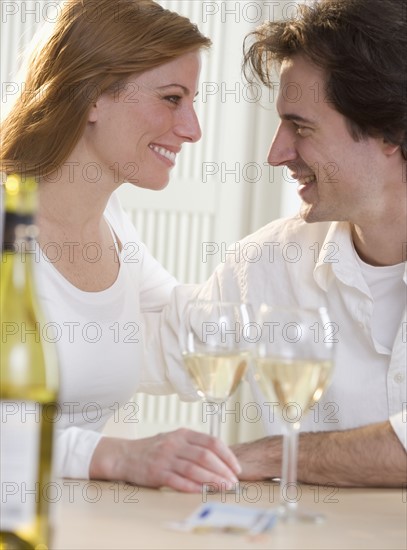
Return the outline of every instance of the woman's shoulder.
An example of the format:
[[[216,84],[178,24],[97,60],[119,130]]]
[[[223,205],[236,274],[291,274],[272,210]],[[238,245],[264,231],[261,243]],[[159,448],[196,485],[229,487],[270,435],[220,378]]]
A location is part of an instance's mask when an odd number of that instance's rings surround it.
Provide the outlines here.
[[[117,192],[113,192],[109,199],[104,213],[105,217],[122,242],[140,242],[140,238],[138,233],[128,214],[123,207],[118,195]]]

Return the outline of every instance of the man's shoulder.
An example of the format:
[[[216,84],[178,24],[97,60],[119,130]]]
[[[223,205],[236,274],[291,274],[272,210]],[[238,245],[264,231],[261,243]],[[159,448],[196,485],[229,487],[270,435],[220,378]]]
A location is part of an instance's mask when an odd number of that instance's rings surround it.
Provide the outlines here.
[[[298,242],[311,242],[323,242],[327,234],[331,227],[333,222],[323,222],[307,223],[297,215],[296,217],[282,218],[275,220],[257,230],[240,241],[243,246],[252,243],[262,246],[270,246],[270,243],[277,242],[281,243]]]

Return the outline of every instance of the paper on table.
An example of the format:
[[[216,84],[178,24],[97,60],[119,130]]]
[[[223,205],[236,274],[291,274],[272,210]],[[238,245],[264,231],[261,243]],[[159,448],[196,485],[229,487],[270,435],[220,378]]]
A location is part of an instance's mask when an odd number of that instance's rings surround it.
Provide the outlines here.
[[[253,535],[262,533],[272,528],[277,520],[277,510],[271,509],[230,505],[222,503],[208,503],[202,505],[183,521],[176,523],[176,522],[167,524],[167,526],[174,530],[190,532],[205,532],[218,531],[241,534],[248,534]]]

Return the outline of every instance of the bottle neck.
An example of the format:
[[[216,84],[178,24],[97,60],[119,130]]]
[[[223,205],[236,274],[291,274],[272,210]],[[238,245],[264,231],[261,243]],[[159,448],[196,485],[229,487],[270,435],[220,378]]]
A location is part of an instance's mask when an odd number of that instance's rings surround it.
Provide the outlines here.
[[[37,232],[32,214],[23,214],[6,211],[3,240],[2,247],[1,270],[2,277],[6,277],[8,272],[12,280],[15,288],[22,290],[27,283],[27,275],[31,270],[35,252],[38,245],[35,239]]]
[[[37,229],[34,223],[34,218],[32,214],[27,214],[23,215],[18,213],[5,211],[5,219],[3,239],[2,248],[3,252],[30,252],[34,250],[34,245],[37,234]]]
[[[38,197],[37,192],[37,182],[35,178],[27,176],[23,174],[9,174],[6,179],[1,195],[2,209],[4,212],[4,223],[2,235],[2,251],[16,251],[16,244],[25,241],[29,242],[35,240],[37,235],[37,230],[35,226],[34,217],[36,210]]]

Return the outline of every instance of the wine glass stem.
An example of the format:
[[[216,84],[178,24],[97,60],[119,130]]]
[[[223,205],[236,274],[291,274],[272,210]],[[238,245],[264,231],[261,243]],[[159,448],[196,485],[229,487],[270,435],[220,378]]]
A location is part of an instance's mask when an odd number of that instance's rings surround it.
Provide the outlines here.
[[[293,423],[286,423],[283,439],[283,456],[282,471],[280,487],[280,503],[286,517],[295,516],[297,508],[297,504],[299,499],[299,494],[297,484],[297,471],[298,449],[298,435],[300,426],[299,422]]]
[[[225,403],[213,403],[214,409],[214,414],[210,416],[210,434],[211,436],[219,438],[220,437],[220,433],[222,416],[222,408],[224,404]]]

